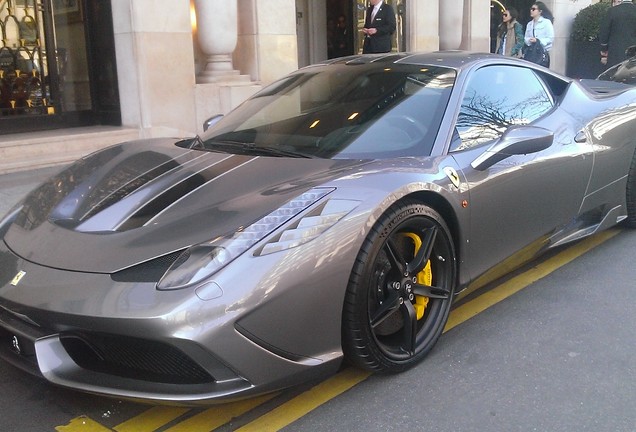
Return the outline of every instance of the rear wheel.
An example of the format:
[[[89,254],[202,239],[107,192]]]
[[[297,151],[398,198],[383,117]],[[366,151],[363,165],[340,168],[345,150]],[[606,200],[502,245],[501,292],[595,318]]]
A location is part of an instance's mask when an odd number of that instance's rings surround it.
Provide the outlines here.
[[[348,360],[355,365],[369,370],[387,372],[398,372],[413,366],[427,354],[441,335],[448,317],[456,281],[456,262],[454,249],[449,230],[439,214],[429,207],[410,201],[393,206],[380,218],[366,239],[359,253],[348,285],[343,313],[343,350]]]
[[[627,226],[632,228],[636,228],[636,151],[632,158],[632,159],[628,175],[626,192],[627,212],[627,217],[626,222]]]

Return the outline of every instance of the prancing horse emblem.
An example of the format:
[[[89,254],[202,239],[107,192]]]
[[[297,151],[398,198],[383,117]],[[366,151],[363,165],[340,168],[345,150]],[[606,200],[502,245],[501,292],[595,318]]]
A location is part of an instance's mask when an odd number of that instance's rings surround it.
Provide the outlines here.
[[[10,284],[14,286],[17,286],[26,273],[25,271],[19,271],[15,276],[11,282]]]
[[[450,167],[445,167],[444,170],[445,173],[455,187],[458,188],[460,187],[460,179],[458,174],[454,168]]]
[[[17,336],[13,336],[12,339],[12,348],[17,354],[21,354],[22,352],[22,348],[21,348],[19,340]]]

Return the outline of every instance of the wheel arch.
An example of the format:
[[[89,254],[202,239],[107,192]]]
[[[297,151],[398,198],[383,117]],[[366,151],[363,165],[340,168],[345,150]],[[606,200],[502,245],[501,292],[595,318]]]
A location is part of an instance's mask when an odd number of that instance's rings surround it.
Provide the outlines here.
[[[346,358],[355,365],[364,369],[382,372],[399,372],[412,366],[424,358],[442,333],[453,298],[453,292],[458,282],[457,236],[459,224],[452,205],[440,192],[420,188],[401,195],[386,207],[365,242],[352,272],[343,305],[342,332],[342,347]],[[407,249],[399,253],[400,235],[412,231],[430,246],[427,253],[432,254],[422,260],[423,256],[411,262],[420,253]],[[402,306],[417,303],[413,295],[429,297],[421,314],[413,307]],[[425,267],[438,276],[432,286],[433,278],[426,280]],[[417,274],[417,280],[411,278]],[[434,227],[436,231],[428,230]]]
[[[455,250],[455,255],[457,259],[457,278],[458,285],[461,284],[462,278],[460,274],[460,269],[459,262],[463,252],[461,247],[459,221],[455,210],[449,201],[441,195],[435,192],[428,190],[421,190],[405,196],[401,199],[413,199],[424,205],[427,205],[440,214],[449,229]]]

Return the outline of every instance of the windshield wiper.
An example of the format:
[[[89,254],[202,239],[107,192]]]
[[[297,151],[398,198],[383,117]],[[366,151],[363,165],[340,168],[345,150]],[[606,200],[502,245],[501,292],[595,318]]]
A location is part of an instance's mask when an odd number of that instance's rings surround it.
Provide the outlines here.
[[[260,152],[264,153],[268,155],[285,157],[306,158],[315,158],[315,156],[293,150],[288,150],[282,149],[278,147],[262,146],[255,146],[251,148],[255,152]]]
[[[207,141],[202,148],[209,151],[222,150],[220,151],[227,150],[241,154],[248,155],[255,155],[300,158],[314,158],[315,156],[291,150],[282,149],[278,147],[264,146],[260,146],[253,143],[225,140],[222,141]]]
[[[204,149],[205,147],[205,145],[199,135],[196,135],[194,139],[192,141],[190,145],[190,148],[193,149]]]

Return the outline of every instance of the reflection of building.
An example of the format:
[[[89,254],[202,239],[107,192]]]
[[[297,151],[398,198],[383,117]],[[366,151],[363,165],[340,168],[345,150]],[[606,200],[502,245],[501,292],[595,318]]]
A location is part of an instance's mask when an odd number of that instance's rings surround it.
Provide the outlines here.
[[[327,21],[337,12],[345,15],[351,32],[353,50],[359,50],[358,30],[366,8],[366,0],[282,0],[266,6],[254,0],[237,0],[88,0],[66,3],[59,0],[0,0],[0,21],[7,20],[7,38],[0,41],[0,172],[4,172],[65,161],[118,141],[142,137],[191,135],[200,131],[203,120],[216,113],[224,113],[265,85],[296,68],[327,58]],[[401,51],[449,49],[490,50],[490,0],[387,0],[398,13],[398,28],[394,40],[394,48]],[[591,0],[545,0],[557,18],[555,25],[557,37],[553,54],[553,70],[565,71],[565,51],[570,22],[579,9],[590,4]],[[532,0],[509,0],[500,2],[529,10]]]

